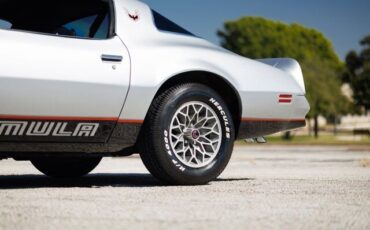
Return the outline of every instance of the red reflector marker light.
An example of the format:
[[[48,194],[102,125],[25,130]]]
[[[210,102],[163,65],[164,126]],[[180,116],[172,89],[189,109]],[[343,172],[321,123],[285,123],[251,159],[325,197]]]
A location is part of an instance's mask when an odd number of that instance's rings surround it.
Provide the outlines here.
[[[290,94],[280,94],[279,97],[279,103],[282,104],[288,104],[292,102],[292,100],[293,96]]]

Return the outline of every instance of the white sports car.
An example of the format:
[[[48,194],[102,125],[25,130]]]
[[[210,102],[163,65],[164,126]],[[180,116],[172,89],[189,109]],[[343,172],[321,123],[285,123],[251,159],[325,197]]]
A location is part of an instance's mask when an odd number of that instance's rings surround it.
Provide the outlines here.
[[[0,158],[13,158],[17,160],[30,160],[35,167],[48,176],[57,177],[74,177],[86,175],[95,168],[104,156],[127,156],[134,153],[139,153],[146,167],[157,178],[167,184],[204,184],[216,178],[224,170],[232,154],[234,141],[238,139],[257,138],[262,142],[263,136],[304,126],[309,107],[305,94],[305,87],[301,69],[296,61],[288,59],[251,60],[237,55],[201,39],[179,26],[141,2],[134,0],[0,0]]]

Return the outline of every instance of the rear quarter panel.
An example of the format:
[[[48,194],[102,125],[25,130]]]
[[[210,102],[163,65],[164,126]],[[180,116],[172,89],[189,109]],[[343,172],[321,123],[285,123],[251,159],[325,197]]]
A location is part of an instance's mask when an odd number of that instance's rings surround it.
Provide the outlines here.
[[[256,61],[241,57],[199,38],[158,31],[154,25],[150,8],[142,3],[130,1],[116,1],[118,23],[117,32],[130,51],[132,62],[132,78],[130,90],[121,118],[132,119],[144,119],[150,105],[157,91],[165,81],[178,74],[193,71],[208,71],[223,77],[237,89],[241,99],[243,118],[282,118],[280,119],[304,118],[308,110],[305,98],[299,98],[305,93],[290,74],[273,67]],[[279,94],[289,93],[295,96],[290,105],[279,105]],[[132,20],[128,15],[132,13],[138,15],[139,20]],[[295,104],[302,104],[300,108]]]

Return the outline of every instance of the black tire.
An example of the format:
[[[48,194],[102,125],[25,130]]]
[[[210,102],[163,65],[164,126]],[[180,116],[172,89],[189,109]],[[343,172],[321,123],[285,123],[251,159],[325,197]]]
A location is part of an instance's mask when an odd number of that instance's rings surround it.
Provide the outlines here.
[[[100,157],[82,158],[69,158],[57,157],[55,158],[42,158],[31,160],[31,163],[41,172],[47,176],[51,177],[60,178],[72,178],[81,177],[86,175],[92,171],[100,162],[102,158]]]
[[[140,137],[139,148],[141,157],[144,164],[151,174],[165,184],[174,185],[198,185],[205,184],[217,178],[223,171],[227,165],[230,159],[232,154],[235,136],[234,126],[231,113],[221,97],[212,89],[204,85],[196,83],[188,83],[173,87],[167,90],[154,99],[143,127]],[[222,138],[220,142],[219,149],[214,158],[210,163],[199,168],[190,167],[182,162],[176,154],[174,154],[173,149],[168,143],[168,135],[173,117],[182,106],[192,102],[199,102],[205,104],[213,110],[219,120],[219,124],[222,130]]]

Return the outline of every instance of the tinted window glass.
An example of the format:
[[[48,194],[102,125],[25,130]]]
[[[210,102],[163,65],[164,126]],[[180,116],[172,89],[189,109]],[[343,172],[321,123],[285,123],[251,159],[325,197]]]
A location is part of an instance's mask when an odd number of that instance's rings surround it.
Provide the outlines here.
[[[84,38],[99,38],[103,39],[109,37],[110,25],[109,2],[105,0],[20,0],[0,0],[0,17],[5,20],[11,22],[13,28],[11,29],[45,33],[64,36],[70,36]]]
[[[61,27],[63,31],[64,30],[68,30],[68,34],[64,34],[67,35],[79,37],[89,37],[90,35],[90,29],[97,17],[97,15],[95,15],[87,17],[70,22]]]
[[[10,22],[0,19],[0,29],[10,29],[12,25]]]
[[[95,35],[94,38],[106,38],[109,34],[110,22],[109,15],[106,15],[106,16],[103,21]]]
[[[193,34],[175,23],[171,21],[157,12],[153,10],[153,14],[154,20],[156,26],[159,30],[177,33],[194,36]]]

